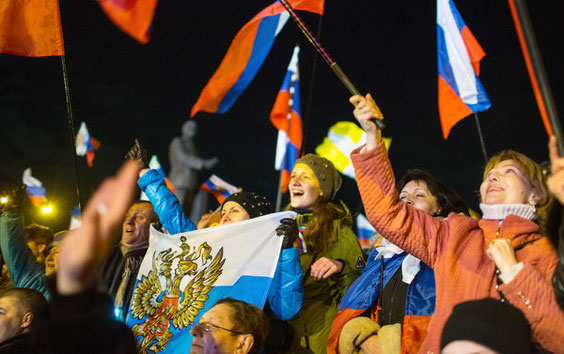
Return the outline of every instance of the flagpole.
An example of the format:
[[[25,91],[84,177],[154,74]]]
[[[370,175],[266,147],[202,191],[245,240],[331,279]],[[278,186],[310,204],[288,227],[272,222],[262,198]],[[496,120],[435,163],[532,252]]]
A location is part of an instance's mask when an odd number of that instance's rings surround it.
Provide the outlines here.
[[[281,210],[282,196],[282,190],[281,186],[283,178],[283,170],[281,170],[279,179],[277,196],[275,208],[275,211],[278,212]]]
[[[299,155],[302,155],[306,149],[306,145],[305,145],[307,134],[308,129],[308,125],[311,115],[312,110],[315,81],[318,56],[314,55],[312,64],[308,94],[308,100],[306,104],[306,107],[303,121],[302,148]],[[321,37],[322,22],[323,16],[319,16],[318,26],[317,31],[317,38]]]
[[[76,154],[76,144],[75,140],[76,134],[75,132],[73,115],[71,102],[66,61],[65,55],[61,55],[61,61],[65,94],[65,99],[66,103],[68,120],[69,124],[72,147],[73,165],[74,165],[75,177],[77,186],[76,190],[78,201],[78,205],[81,212],[82,212],[82,198],[80,188],[80,178],[78,166],[78,160]]]
[[[76,154],[76,145],[75,140],[76,134],[75,132],[73,115],[71,102],[67,68],[66,61],[65,51],[64,38],[62,27],[62,21],[59,9],[59,17],[61,24],[60,29],[60,33],[61,41],[63,49],[63,53],[61,56],[61,63],[63,76],[63,80],[65,93],[65,99],[71,139],[72,147],[71,145],[72,152],[76,183],[76,190],[79,210],[82,212],[82,205],[83,205],[81,192],[80,187],[80,178],[78,166],[78,162]],[[56,2],[59,6],[59,2],[58,0]]]
[[[282,204],[281,206],[282,200],[282,185],[284,169],[282,168],[280,172],[280,176],[278,186],[277,200],[276,201],[275,211],[278,212],[281,210]],[[290,130],[291,118],[291,113],[288,113],[287,118],[287,123],[286,130],[289,134]],[[303,149],[303,145],[302,143],[302,147]]]
[[[322,45],[296,13],[287,0],[279,0],[286,9],[290,15],[290,16],[316,50],[318,54],[322,57],[342,83],[347,89],[351,95],[361,95],[358,90],[339,66],[332,58]],[[381,119],[373,119],[374,122],[378,127],[381,130],[385,129],[385,125]]]
[[[479,118],[477,113],[473,113],[474,116],[476,124],[480,142],[483,155],[486,165],[488,162],[488,157],[486,149],[482,132],[481,127],[479,122]]]
[[[535,96],[543,122],[547,131],[550,135],[554,134],[557,139],[560,156],[564,156],[564,140],[557,111],[544,66],[527,7],[525,0],[508,0],[519,40],[522,48],[523,55],[528,71]]]

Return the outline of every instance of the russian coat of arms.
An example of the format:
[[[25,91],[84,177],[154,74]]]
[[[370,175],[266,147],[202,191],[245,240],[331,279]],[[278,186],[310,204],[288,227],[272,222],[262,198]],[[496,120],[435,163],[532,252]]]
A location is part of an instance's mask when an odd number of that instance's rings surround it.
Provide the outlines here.
[[[191,246],[186,243],[186,239],[183,235],[181,239],[180,251],[174,251],[170,248],[159,252],[154,252],[152,256],[152,268],[147,275],[142,275],[132,296],[130,311],[134,319],[141,319],[146,318],[144,322],[134,325],[132,329],[135,337],[142,336],[138,343],[138,351],[144,353],[148,350],[156,353],[164,350],[173,335],[170,331],[171,324],[177,329],[182,329],[190,325],[198,315],[199,311],[204,308],[204,304],[213,285],[221,273],[225,261],[222,247],[215,256],[211,257],[212,247],[205,242],[198,246]],[[192,277],[182,290],[181,282],[186,277]],[[161,282],[161,278],[166,279],[164,291]],[[198,260],[204,268],[198,271]]]

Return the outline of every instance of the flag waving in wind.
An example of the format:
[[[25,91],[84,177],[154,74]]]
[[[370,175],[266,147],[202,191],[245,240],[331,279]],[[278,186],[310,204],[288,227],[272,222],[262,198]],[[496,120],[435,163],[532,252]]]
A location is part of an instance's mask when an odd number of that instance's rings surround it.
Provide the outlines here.
[[[293,54],[281,88],[276,100],[270,117],[272,123],[278,130],[278,136],[275,163],[275,169],[282,171],[281,190],[284,194],[287,191],[291,172],[300,152],[302,143],[302,126],[299,89],[299,76],[298,63],[299,47],[295,46]]]
[[[212,113],[226,113],[244,91],[257,73],[273,45],[274,40],[285,24],[289,16],[282,4],[276,2],[263,10],[252,19],[237,33],[220,65],[201,93],[196,103],[191,110],[191,117],[200,111]],[[323,15],[324,0],[288,0],[294,9],[307,11]]]
[[[86,126],[86,122],[82,122],[76,137],[76,142],[75,140],[76,148],[76,154],[79,156],[86,156],[89,168],[93,166],[93,161],[95,154],[95,152],[99,147],[101,145],[99,141],[91,137]]]
[[[210,178],[201,185],[200,190],[207,192],[213,195],[217,200],[222,205],[227,197],[234,193],[241,191],[241,189],[234,186],[228,183],[214,174]]]
[[[150,38],[151,26],[156,6],[158,0],[98,0],[101,7],[106,14],[119,28],[142,44],[147,43]]]
[[[31,168],[27,168],[23,173],[22,181],[26,186],[26,190],[29,198],[32,205],[37,207],[47,202],[46,193],[46,189],[42,186],[42,182],[36,178],[32,176],[32,172]]]
[[[458,121],[471,114],[487,110],[491,105],[486,93],[478,77],[480,69],[480,62],[485,53],[462,19],[452,0],[437,0],[437,38],[438,60],[438,92],[439,112],[444,138],[447,138],[451,129]]]
[[[354,168],[350,159],[350,155],[353,150],[358,147],[366,144],[366,134],[363,129],[353,122],[347,121],[340,121],[330,127],[327,137],[323,141],[315,150],[316,154],[331,161],[337,170],[344,175],[353,179],[355,178],[354,172]],[[383,137],[386,149],[389,149],[392,139]]]
[[[58,0],[0,0],[0,53],[31,57],[56,56],[64,55],[63,39]]]

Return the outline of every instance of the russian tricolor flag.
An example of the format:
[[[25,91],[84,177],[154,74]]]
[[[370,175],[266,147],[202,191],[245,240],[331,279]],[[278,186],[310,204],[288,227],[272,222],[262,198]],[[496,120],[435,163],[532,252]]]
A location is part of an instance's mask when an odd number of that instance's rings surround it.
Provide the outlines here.
[[[282,171],[281,187],[282,193],[286,192],[289,184],[291,171],[297,159],[301,149],[302,141],[302,126],[299,89],[299,78],[298,63],[299,47],[296,45],[281,88],[276,100],[270,116],[272,124],[279,130],[277,144],[275,163],[275,169]]]
[[[372,226],[364,215],[359,213],[356,219],[357,228],[357,232],[360,244],[363,249],[367,248],[368,249],[372,248],[374,242],[372,239],[373,234],[376,232],[375,228]]]
[[[217,176],[213,174],[210,178],[201,185],[200,190],[207,192],[213,195],[217,200],[221,204],[232,194],[240,191],[241,189],[234,186],[228,183]]]
[[[32,172],[31,168],[27,168],[23,173],[22,181],[26,186],[26,190],[31,203],[33,206],[37,207],[47,202],[46,193],[46,189],[42,186],[42,182],[36,178],[32,176]]]
[[[76,137],[76,142],[75,140],[76,148],[76,154],[79,156],[86,156],[88,166],[91,167],[93,166],[93,160],[95,156],[95,151],[101,146],[100,142],[96,139],[91,137],[86,126],[86,122],[82,122]]]
[[[487,110],[491,105],[486,93],[478,77],[480,61],[484,57],[485,53],[462,19],[452,0],[437,0],[437,38],[438,60],[438,93],[439,111],[444,138],[447,138],[451,129],[458,121],[471,114]]]
[[[277,35],[285,24],[289,15],[278,1],[263,10],[252,19],[238,32],[220,65],[201,93],[196,103],[191,110],[191,117],[200,111],[212,113],[224,113],[232,106],[247,87],[257,73],[269,52]],[[290,4],[297,10],[307,11],[323,15],[324,0],[289,0]]]

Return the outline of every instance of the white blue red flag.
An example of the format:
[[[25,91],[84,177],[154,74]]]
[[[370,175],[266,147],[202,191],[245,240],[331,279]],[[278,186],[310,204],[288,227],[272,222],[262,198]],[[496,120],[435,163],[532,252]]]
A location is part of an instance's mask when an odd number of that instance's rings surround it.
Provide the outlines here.
[[[213,195],[221,205],[227,197],[234,193],[241,191],[241,189],[235,186],[228,183],[214,174],[210,178],[201,185],[200,190],[207,192]]]
[[[437,0],[437,38],[438,60],[438,94],[439,112],[444,138],[447,138],[451,129],[456,123],[470,114],[487,110],[491,105],[486,93],[479,79],[480,63],[485,53],[462,19],[452,0]]]
[[[371,225],[367,219],[363,214],[359,213],[356,219],[357,233],[361,247],[364,249],[371,249],[375,241],[377,240],[373,237],[377,235],[375,228]]]
[[[47,202],[46,194],[46,190],[43,186],[41,181],[31,175],[32,171],[30,167],[23,171],[22,181],[24,185],[25,183],[27,193],[30,200],[31,204],[37,207]]]
[[[282,171],[281,185],[281,189],[284,194],[287,191],[291,172],[300,152],[302,143],[302,125],[300,104],[298,63],[299,47],[296,45],[281,88],[276,100],[270,116],[271,122],[278,130],[278,136],[275,161],[275,169]]]
[[[76,137],[75,143],[76,145],[76,154],[79,156],[86,156],[88,166],[91,167],[93,166],[93,160],[95,155],[95,151],[100,147],[100,142],[97,140],[91,137],[87,128],[85,122],[82,122]]]
[[[139,352],[189,353],[192,339],[190,332],[190,326],[198,323],[200,317],[220,299],[227,297],[232,297],[263,308],[275,272],[283,238],[275,234],[282,218],[295,218],[295,212],[286,212],[267,215],[236,223],[218,226],[175,235],[167,235],[151,229],[149,247],[140,268],[126,321],[131,328],[137,340]]]
[[[201,93],[196,103],[191,109],[191,117],[200,111],[212,113],[225,113],[236,101],[245,90],[260,68],[271,48],[275,38],[282,29],[289,17],[282,4],[277,1],[263,10],[252,19],[237,33],[220,65]],[[288,0],[295,10],[307,11],[323,15],[324,0]]]

